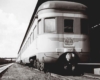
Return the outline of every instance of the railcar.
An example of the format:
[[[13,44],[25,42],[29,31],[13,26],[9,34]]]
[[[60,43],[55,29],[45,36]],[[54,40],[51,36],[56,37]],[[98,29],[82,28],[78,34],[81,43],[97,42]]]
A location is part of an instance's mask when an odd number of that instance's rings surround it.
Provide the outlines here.
[[[89,58],[90,50],[89,38],[88,33],[88,19],[87,10],[87,6],[84,5],[80,3],[65,1],[49,1],[45,2],[41,5],[40,5],[34,18],[29,26],[20,48],[18,53],[19,55],[18,60],[23,63],[25,64],[30,63],[36,67],[41,70],[44,70],[46,66],[47,67],[51,67],[50,66],[55,64],[61,68],[66,69],[70,69],[67,67],[71,64],[70,63],[73,65],[79,63],[83,63],[88,62]],[[49,65],[49,66],[47,66],[45,65]]]

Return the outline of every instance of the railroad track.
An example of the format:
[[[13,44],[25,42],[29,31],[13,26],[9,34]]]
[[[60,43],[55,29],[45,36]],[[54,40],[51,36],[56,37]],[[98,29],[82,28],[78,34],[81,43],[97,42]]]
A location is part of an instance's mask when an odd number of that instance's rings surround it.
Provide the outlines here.
[[[0,74],[10,67],[10,66],[14,64],[12,63],[8,64],[0,65]]]
[[[39,79],[40,80],[43,78],[41,77],[41,79],[39,78],[39,75],[42,75],[42,76],[45,75],[46,76],[46,80],[52,80],[53,79],[53,80],[100,80],[100,76],[94,75],[93,74],[85,74],[83,76],[68,76],[68,75],[65,75],[64,76],[59,74],[61,74],[53,73],[53,72],[47,72],[45,73],[46,72],[40,71],[39,70],[31,67],[28,67],[28,66],[25,67],[25,66],[18,66],[17,70],[19,70],[19,67],[22,67],[20,69],[22,68],[23,69],[24,68],[25,70],[22,70],[22,72],[21,71],[18,71],[18,72],[21,72],[21,75],[23,73],[23,71],[25,71],[26,70],[27,71],[29,72],[32,73],[32,79],[29,80],[32,80],[37,77],[37,80]],[[3,67],[0,68],[0,73],[3,73],[1,72],[1,69],[2,71],[5,71],[6,69],[9,68],[12,64],[4,65]],[[18,79],[20,78],[19,76],[17,77]],[[38,76],[35,75],[39,74]],[[8,71],[9,73],[12,73]],[[33,74],[35,77],[33,77]],[[27,80],[30,78],[27,78]],[[17,72],[16,74],[18,74]],[[15,76],[14,78],[16,78]],[[15,72],[14,72],[13,75]],[[15,70],[15,69],[14,69]],[[11,71],[11,70],[10,70]],[[13,70],[12,70],[13,71]],[[11,74],[12,75],[12,74]],[[22,75],[23,76],[23,75]],[[18,78],[19,77],[19,78]],[[5,79],[4,80],[5,80]],[[17,80],[17,79],[16,79]]]
[[[0,68],[4,66],[9,65],[9,62],[8,64],[4,64],[0,65]]]

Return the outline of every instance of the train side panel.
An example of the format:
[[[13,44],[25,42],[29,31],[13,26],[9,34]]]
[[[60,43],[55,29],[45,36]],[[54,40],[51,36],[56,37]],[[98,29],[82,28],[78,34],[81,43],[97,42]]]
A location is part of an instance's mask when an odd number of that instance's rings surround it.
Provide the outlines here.
[[[82,35],[78,35],[68,34],[70,35],[66,34],[63,34],[64,35],[62,36],[59,35],[63,35],[61,34],[45,34],[40,36],[39,36],[37,41],[38,51],[39,51],[37,57],[38,60],[39,58],[39,61],[49,62],[53,62],[57,61],[57,60],[60,56],[66,52],[74,52],[79,56],[80,60],[80,62],[86,62],[88,59],[90,51],[89,46],[89,41],[88,36]],[[72,41],[72,43],[69,42],[69,43],[65,41],[67,39],[71,39]]]
[[[21,58],[24,64],[25,63],[30,63],[29,58],[32,56],[36,56],[36,55],[38,52],[36,45],[37,47],[37,39],[35,39],[25,51],[21,54]]]

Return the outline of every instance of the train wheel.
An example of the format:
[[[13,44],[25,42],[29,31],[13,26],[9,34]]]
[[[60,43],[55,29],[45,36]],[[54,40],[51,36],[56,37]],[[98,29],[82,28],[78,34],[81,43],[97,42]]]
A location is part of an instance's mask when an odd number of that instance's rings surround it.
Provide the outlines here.
[[[40,69],[40,63],[37,59],[37,69]]]
[[[69,76],[72,72],[72,68],[71,64],[65,64],[67,63],[63,64],[62,68],[63,67],[62,69],[64,70],[60,71],[64,74],[68,74]]]
[[[81,75],[81,71],[79,67],[77,66],[79,65],[72,65],[72,74],[75,75]]]
[[[69,64],[66,69],[67,73],[70,74],[75,75],[76,73],[76,66],[72,64]]]
[[[40,70],[43,71],[45,67],[45,65],[42,61],[40,64]]]
[[[37,68],[37,60],[34,60],[33,66],[36,68]]]
[[[65,63],[63,67],[65,71],[66,70],[68,69],[68,65],[66,64]]]
[[[75,65],[72,65],[72,71],[75,71],[76,67]]]

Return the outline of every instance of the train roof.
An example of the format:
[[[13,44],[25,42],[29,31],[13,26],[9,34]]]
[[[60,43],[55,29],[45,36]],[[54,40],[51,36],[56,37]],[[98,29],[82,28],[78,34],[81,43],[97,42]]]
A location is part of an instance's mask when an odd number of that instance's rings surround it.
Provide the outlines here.
[[[85,11],[87,8],[88,7],[80,3],[67,1],[48,1],[46,2],[45,2],[41,5],[40,6],[38,9],[38,11],[45,9],[54,9],[67,10],[73,10],[78,11],[76,10],[81,11]]]

